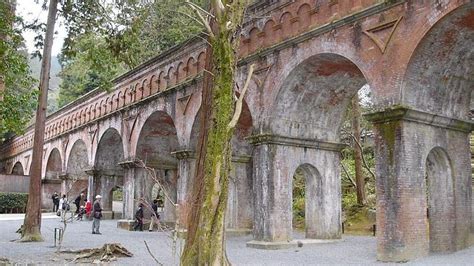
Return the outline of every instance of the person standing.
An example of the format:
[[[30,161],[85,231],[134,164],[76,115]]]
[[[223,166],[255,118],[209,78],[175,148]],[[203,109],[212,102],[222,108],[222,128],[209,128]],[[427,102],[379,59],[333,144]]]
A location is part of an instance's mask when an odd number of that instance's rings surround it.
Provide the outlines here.
[[[76,212],[74,213],[78,214],[81,206],[85,206],[84,205],[85,196],[84,193],[81,193],[75,200],[74,202],[76,206]]]
[[[138,209],[135,214],[135,219],[136,219],[134,228],[135,232],[137,229],[141,231],[143,231],[143,220],[144,216],[143,209],[143,205],[141,202],[138,207]]]
[[[67,199],[65,194],[64,193],[61,199],[60,199],[58,204],[59,206],[59,208],[60,216],[64,218],[64,215],[65,213],[68,209],[69,208]]]
[[[151,220],[149,230],[150,232],[153,231],[154,224],[159,224],[159,217],[160,219],[158,212],[158,200],[156,199],[154,199],[152,205],[153,212],[151,216]]]
[[[92,233],[93,234],[101,234],[99,230],[100,226],[100,221],[102,217],[101,198],[103,198],[99,195],[98,195],[94,198],[96,198],[95,203],[94,201],[92,212],[93,216]]]
[[[52,196],[53,206],[53,212],[58,212],[59,208],[59,200],[60,202],[59,196],[57,192],[54,192]]]

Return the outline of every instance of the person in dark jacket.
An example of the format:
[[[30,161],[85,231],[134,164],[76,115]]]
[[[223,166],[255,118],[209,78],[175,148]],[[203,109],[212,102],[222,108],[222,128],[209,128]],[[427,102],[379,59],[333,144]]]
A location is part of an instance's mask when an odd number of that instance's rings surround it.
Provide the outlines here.
[[[53,212],[57,212],[59,209],[59,204],[60,198],[57,192],[54,192],[52,196],[53,206]]]
[[[100,226],[100,220],[102,217],[101,197],[102,196],[98,195],[96,197],[95,203],[94,201],[92,212],[93,218],[92,230],[92,234],[101,234],[99,230]]]
[[[135,221],[134,230],[136,231],[137,229],[141,231],[143,231],[143,220],[144,216],[143,209],[143,205],[141,202],[138,207],[138,209],[135,214]]]
[[[74,202],[76,206],[76,212],[74,213],[78,214],[81,206],[85,206],[84,205],[85,196],[84,193],[81,193],[75,200]]]

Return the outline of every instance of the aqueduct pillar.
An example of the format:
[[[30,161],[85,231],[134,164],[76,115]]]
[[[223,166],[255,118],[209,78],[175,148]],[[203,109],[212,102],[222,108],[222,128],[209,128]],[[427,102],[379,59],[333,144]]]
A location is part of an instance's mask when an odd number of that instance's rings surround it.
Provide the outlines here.
[[[405,261],[424,256],[430,252],[451,252],[467,247],[471,223],[471,176],[469,143],[469,136],[472,126],[470,122],[414,110],[403,107],[395,107],[381,112],[369,114],[367,118],[375,124],[376,159],[377,223],[377,254],[380,261]]]
[[[306,238],[313,239],[341,239],[341,199],[340,176],[340,151],[344,145],[337,143],[325,142],[312,139],[303,139],[273,135],[257,135],[250,138],[255,147],[253,164],[255,203],[254,241],[249,242],[249,246],[260,248],[265,248],[273,244],[277,245],[293,240],[292,211],[292,183],[294,173],[299,166],[305,164],[317,169],[312,176],[306,177],[309,181],[306,189],[308,194],[314,196],[307,201],[306,214]]]

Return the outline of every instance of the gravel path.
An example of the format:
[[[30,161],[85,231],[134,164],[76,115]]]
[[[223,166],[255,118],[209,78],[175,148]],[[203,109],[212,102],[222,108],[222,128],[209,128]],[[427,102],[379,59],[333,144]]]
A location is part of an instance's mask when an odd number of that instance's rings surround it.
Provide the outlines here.
[[[376,261],[375,252],[376,248],[375,237],[345,236],[341,242],[281,250],[262,250],[247,248],[245,243],[251,239],[251,235],[242,237],[229,237],[227,244],[229,259],[235,265],[305,265],[328,264],[338,265],[345,264],[368,265],[380,264],[387,265]],[[155,265],[154,261],[147,252],[143,240],[147,241],[156,257],[165,265],[171,265],[176,264],[171,252],[171,241],[167,233],[159,232],[130,232],[116,228],[116,221],[107,220],[101,222],[101,229],[102,235],[91,235],[91,221],[79,221],[69,224],[67,230],[63,246],[66,249],[75,249],[99,247],[106,243],[120,243],[135,255],[131,258],[121,258],[113,265]],[[14,233],[22,223],[21,219],[12,218],[8,220],[0,220],[0,257],[5,257],[15,262],[23,264],[32,263],[55,264],[65,264],[64,257],[59,257],[54,253],[56,249],[52,247],[54,228],[60,226],[59,218],[48,218],[43,220],[42,231],[45,241],[40,243],[18,243],[9,241],[18,238],[18,234]],[[474,247],[471,248],[447,255],[435,255],[407,263],[411,265],[431,265],[435,264],[452,265],[474,265]]]

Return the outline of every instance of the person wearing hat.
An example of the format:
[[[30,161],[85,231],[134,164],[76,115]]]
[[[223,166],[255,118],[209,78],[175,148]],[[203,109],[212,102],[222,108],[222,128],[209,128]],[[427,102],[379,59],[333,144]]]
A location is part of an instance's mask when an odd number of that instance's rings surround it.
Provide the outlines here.
[[[92,230],[92,234],[101,234],[99,230],[100,226],[100,220],[102,216],[102,211],[101,204],[100,202],[102,197],[99,195],[98,195],[94,198],[96,198],[95,202],[94,202],[92,211],[93,219]]]

